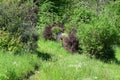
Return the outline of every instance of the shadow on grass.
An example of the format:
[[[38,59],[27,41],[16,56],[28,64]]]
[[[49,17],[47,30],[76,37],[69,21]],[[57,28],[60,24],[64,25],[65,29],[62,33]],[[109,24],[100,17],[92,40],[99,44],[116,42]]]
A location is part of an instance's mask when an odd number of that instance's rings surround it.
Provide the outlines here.
[[[47,53],[42,53],[38,51],[36,51],[36,52],[38,56],[39,57],[43,60],[46,60],[47,61],[52,59],[51,55]]]
[[[116,64],[120,65],[120,60],[116,59],[115,62]]]
[[[103,58],[105,59],[101,58],[97,59],[105,63],[109,63],[107,64],[111,63],[109,64],[114,63],[116,63],[114,64],[120,65],[120,60],[119,60],[115,57],[113,58],[107,59]]]

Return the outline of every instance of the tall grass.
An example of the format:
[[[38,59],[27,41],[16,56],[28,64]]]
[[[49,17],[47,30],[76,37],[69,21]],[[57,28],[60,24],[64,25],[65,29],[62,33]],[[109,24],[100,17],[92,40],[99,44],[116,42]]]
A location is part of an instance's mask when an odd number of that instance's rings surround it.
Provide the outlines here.
[[[87,56],[81,55],[73,55],[75,56],[70,56],[63,58],[60,60],[56,62],[51,62],[43,63],[43,66],[40,68],[39,73],[37,73],[35,77],[31,80],[42,80],[40,79],[45,80],[119,80],[120,78],[119,73],[120,75],[120,66],[115,64],[106,64],[102,62],[92,59],[85,57]]]
[[[105,63],[99,60],[92,58],[92,59],[84,54],[83,55],[77,54],[72,55],[67,52],[62,48],[60,44],[55,42],[49,41],[38,41],[39,45],[41,45],[38,49],[43,52],[44,50],[44,53],[53,54],[55,54],[61,57],[57,57],[56,61],[42,61],[42,64],[39,70],[40,71],[37,71],[35,75],[31,77],[31,80],[119,80],[120,78],[119,73],[120,75],[120,68],[119,64],[117,64],[113,62],[109,63]],[[116,57],[119,57],[119,55],[118,55],[120,52],[118,48],[116,51]]]
[[[40,69],[38,73],[36,73],[36,75],[32,78],[30,79],[33,80],[42,80],[40,79],[45,80],[119,80],[120,78],[119,73],[120,75],[120,66],[114,63],[110,64],[107,64],[97,60],[93,59],[91,59],[87,57],[84,55],[71,55],[73,56],[64,57],[59,60],[55,62],[49,62],[43,63],[43,64]]]
[[[57,42],[59,43],[53,41],[49,41],[49,40],[46,41],[42,39],[38,41],[38,46],[39,46],[37,50],[43,53],[47,53],[53,55],[64,55],[64,56],[69,54],[69,52],[68,52],[63,48],[61,43]]]
[[[16,56],[12,54],[11,54],[8,52],[6,52],[0,51],[0,80],[17,80],[21,79],[20,80],[28,76],[26,75],[32,72],[34,72],[36,66],[40,66],[38,65],[40,64],[38,59],[37,56],[37,55],[30,54],[28,53],[21,55],[16,55]]]

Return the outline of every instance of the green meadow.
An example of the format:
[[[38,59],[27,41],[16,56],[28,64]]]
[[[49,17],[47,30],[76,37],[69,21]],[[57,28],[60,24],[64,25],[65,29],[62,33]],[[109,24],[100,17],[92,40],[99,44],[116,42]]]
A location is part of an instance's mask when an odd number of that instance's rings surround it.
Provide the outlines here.
[[[120,23],[120,0],[0,0],[0,80],[120,80]]]

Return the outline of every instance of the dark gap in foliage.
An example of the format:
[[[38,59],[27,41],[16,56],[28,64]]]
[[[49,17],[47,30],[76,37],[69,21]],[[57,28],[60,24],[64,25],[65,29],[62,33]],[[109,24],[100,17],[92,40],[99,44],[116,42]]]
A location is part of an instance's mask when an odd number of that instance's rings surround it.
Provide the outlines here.
[[[63,47],[67,50],[72,53],[77,52],[82,49],[79,47],[80,45],[79,41],[76,35],[76,30],[72,29],[69,33],[67,37],[63,37],[62,42]]]
[[[56,40],[56,36],[60,33],[64,31],[64,25],[60,23],[55,23],[51,25],[48,25],[47,28],[46,26],[44,31],[43,34],[44,38],[47,40]],[[54,35],[54,33],[55,33],[55,34]]]

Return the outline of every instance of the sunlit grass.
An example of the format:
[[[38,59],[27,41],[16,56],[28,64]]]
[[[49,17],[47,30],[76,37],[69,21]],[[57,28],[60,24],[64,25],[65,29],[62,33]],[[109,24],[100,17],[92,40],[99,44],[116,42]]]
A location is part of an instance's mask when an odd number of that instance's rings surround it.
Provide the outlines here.
[[[53,55],[59,55],[63,56],[64,54],[64,56],[69,54],[70,53],[63,48],[61,43],[59,43],[52,41],[39,40],[38,42],[38,46],[39,46],[37,50],[43,53],[47,53]]]
[[[39,70],[38,74],[37,72],[36,75],[31,79],[34,80],[42,80],[40,79],[45,80],[119,80],[120,78],[119,73],[120,75],[120,66],[114,63],[109,64],[93,59],[91,59],[87,57],[84,55],[69,55],[69,56],[61,58],[61,59],[55,62],[43,62],[43,63],[40,69]]]
[[[37,49],[45,53],[57,55],[62,57],[57,57],[56,61],[42,61],[42,64],[39,70],[40,71],[37,71],[35,75],[31,77],[31,80],[120,80],[120,75],[119,77],[120,71],[120,65],[116,63],[105,63],[101,61],[96,59],[92,59],[89,57],[85,55],[81,54],[77,54],[71,55],[70,53],[66,52],[66,50],[58,43],[50,41],[39,41],[39,45],[41,45],[42,46]],[[120,59],[120,54],[119,56],[120,50],[118,49],[120,48],[116,49],[116,57]]]
[[[22,79],[26,76],[27,76],[28,73],[33,72],[34,72],[35,68],[35,66],[38,66],[39,65],[39,61],[37,55],[30,54],[28,53],[21,55],[15,55],[11,54],[8,52],[6,52],[0,51],[0,80],[17,80]]]

